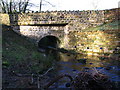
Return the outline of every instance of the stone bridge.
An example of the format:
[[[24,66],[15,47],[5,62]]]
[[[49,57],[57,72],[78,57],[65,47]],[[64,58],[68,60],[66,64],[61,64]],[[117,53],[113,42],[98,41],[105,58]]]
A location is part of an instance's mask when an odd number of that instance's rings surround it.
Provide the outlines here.
[[[73,31],[78,31],[80,32],[82,30],[92,26],[93,27],[97,26],[98,25],[102,25],[100,24],[104,23],[104,11],[71,11],[55,11],[51,12],[47,12],[35,13],[17,14],[11,14],[10,16],[11,26],[12,26],[14,31],[20,34],[28,37],[33,39],[38,43],[43,37],[48,36],[54,36],[60,40],[61,42],[60,47],[68,47],[68,45],[66,45],[69,41],[68,37],[66,35]]]
[[[48,12],[50,11],[38,13],[34,13],[8,14],[3,14],[2,20],[4,20],[4,23],[2,24],[8,24],[12,27],[14,31],[22,35],[32,39],[38,44],[40,43],[41,45],[40,41],[44,39],[42,38],[47,38],[50,44],[50,42],[55,42],[60,41],[59,47],[61,47],[69,49],[76,49],[77,51],[81,51],[81,50],[85,51],[98,52],[111,52],[113,51],[108,49],[110,48],[114,48],[119,43],[115,43],[115,44],[111,46],[111,44],[107,44],[107,42],[113,42],[118,40],[113,37],[116,35],[112,35],[98,30],[99,31],[92,32],[94,31],[86,32],[86,30],[87,28],[94,27],[101,25],[104,23],[109,22],[116,18],[114,14],[119,11],[117,10],[119,9],[115,9],[111,10],[99,10],[75,11],[54,11]],[[108,16],[112,16],[112,18],[108,20]],[[108,39],[112,37],[114,39]],[[103,50],[99,49],[101,48],[105,49]],[[99,39],[99,38],[103,38],[104,39]],[[119,31],[114,31],[117,32]]]
[[[36,43],[37,44],[38,44],[40,40],[47,37],[48,38],[52,38],[58,41],[59,43],[60,41],[59,47],[63,47],[66,46],[65,42],[66,44],[65,38],[68,33],[68,23],[63,23],[61,24],[42,24],[34,25],[36,24],[32,25],[27,26],[29,25],[27,25],[13,26],[13,30],[18,33],[29,38],[34,40]],[[52,39],[48,39],[50,40],[46,42],[50,43],[52,43],[50,42],[55,43]],[[63,45],[65,46],[62,46]]]

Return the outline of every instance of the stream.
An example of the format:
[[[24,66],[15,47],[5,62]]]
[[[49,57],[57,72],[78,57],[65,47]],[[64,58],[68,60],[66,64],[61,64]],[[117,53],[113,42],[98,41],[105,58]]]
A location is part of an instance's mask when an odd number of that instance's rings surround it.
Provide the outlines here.
[[[105,57],[91,56],[79,54],[73,54],[63,53],[59,53],[60,55],[59,61],[57,63],[57,72],[56,70],[57,75],[66,74],[68,74],[72,76],[73,77],[75,77],[76,76],[79,71],[80,73],[83,69],[87,69],[92,68],[94,67],[97,71],[99,71],[104,74],[108,76],[109,76],[110,80],[112,81],[115,88],[120,88],[119,85],[120,87],[120,63],[118,59]],[[66,84],[69,82],[68,78],[64,78],[62,80],[61,78],[58,82],[54,83],[55,84],[49,87],[51,88],[66,88]]]

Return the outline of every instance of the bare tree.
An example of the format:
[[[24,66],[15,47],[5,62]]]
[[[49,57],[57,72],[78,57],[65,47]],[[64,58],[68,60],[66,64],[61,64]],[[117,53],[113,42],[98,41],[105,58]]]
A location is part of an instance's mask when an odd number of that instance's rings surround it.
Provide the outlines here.
[[[44,6],[43,1],[46,3],[47,3],[53,7],[54,7],[56,6],[45,0],[41,0],[40,0],[40,5],[39,5],[40,7],[39,12],[41,12],[42,8],[42,6],[43,4]]]
[[[23,10],[23,12],[24,14],[27,9],[27,5],[28,7],[29,0],[27,0],[25,3]]]
[[[25,13],[27,11],[31,11],[30,8],[31,7],[33,6],[38,7],[34,4],[29,2],[31,1],[29,0],[0,0],[0,3],[2,7],[2,12],[5,13],[11,13],[20,12],[21,14],[21,12]],[[49,2],[45,0],[40,0],[40,3],[39,8],[40,6],[39,10],[41,13],[42,7],[43,5],[47,4],[52,5],[50,6],[55,7],[55,5],[54,5]],[[43,3],[44,3],[45,4],[43,4]]]
[[[10,13],[12,13],[12,6],[13,0],[10,0],[10,6],[9,4],[10,8]]]
[[[1,0],[0,4],[2,11],[1,9],[1,13],[3,10],[6,14],[5,5],[3,2],[3,0]]]
[[[2,8],[2,12],[4,13],[8,13],[21,12],[25,13],[27,10],[31,10],[28,8],[31,8],[29,7],[34,5],[35,4],[28,2],[31,0],[8,0],[10,1],[6,0],[2,0],[0,1]]]
[[[7,13],[9,11],[8,2],[4,0],[1,0],[0,3],[1,3],[2,11],[2,12]]]
[[[41,12],[42,0],[40,0],[40,7],[39,11]]]

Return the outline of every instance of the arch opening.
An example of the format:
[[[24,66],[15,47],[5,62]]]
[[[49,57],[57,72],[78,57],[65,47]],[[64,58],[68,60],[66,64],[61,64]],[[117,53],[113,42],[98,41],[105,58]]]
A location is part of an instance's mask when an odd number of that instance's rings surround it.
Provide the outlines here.
[[[43,49],[46,50],[51,48],[52,49],[58,48],[60,44],[60,40],[56,37],[51,35],[50,35],[43,37],[38,43],[38,45],[39,49]]]

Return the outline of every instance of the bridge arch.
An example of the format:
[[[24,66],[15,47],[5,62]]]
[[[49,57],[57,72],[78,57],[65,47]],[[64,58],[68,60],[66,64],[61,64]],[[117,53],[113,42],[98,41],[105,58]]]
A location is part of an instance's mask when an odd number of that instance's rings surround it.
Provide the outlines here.
[[[61,42],[59,38],[55,36],[51,35],[47,35],[43,37],[38,41],[38,47],[40,48],[44,48],[49,47],[58,48],[59,47]]]

